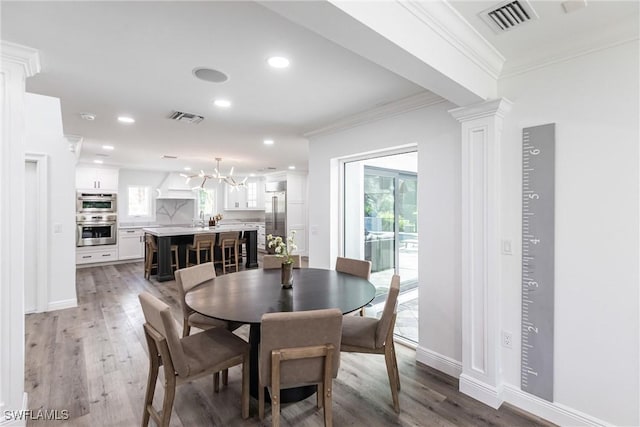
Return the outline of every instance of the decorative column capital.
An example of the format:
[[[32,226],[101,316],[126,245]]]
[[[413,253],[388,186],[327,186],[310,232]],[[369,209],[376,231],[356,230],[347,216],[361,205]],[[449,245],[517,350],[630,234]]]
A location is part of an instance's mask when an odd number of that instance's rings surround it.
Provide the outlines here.
[[[513,104],[512,102],[505,98],[499,98],[501,99],[492,100],[453,109],[448,111],[455,119],[462,123],[467,121],[495,116],[496,117],[502,118],[510,111]]]
[[[25,78],[30,77],[40,72],[41,69],[38,50],[6,41],[0,41],[0,52],[4,69],[4,64],[8,63],[22,66],[24,71]]]

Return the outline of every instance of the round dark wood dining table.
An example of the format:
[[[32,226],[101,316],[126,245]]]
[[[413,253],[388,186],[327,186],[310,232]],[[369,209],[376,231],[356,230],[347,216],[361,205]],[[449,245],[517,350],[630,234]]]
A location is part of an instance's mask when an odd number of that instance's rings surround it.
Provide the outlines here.
[[[258,397],[258,346],[260,339],[260,324],[262,315],[266,313],[302,311],[331,308],[338,308],[345,314],[353,312],[370,303],[375,295],[375,288],[368,280],[355,276],[330,270],[310,268],[294,269],[293,289],[283,289],[280,283],[281,275],[280,269],[253,269],[216,277],[199,285],[186,294],[186,304],[200,314],[214,318],[234,322],[250,324],[249,342],[251,347],[250,378],[252,396]],[[315,386],[282,390],[281,402],[300,401],[315,392]]]

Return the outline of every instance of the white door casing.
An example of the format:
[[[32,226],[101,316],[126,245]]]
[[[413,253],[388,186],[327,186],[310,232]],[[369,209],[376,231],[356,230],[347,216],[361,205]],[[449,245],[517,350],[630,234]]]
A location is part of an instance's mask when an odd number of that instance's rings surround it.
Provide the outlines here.
[[[26,206],[33,205],[34,212],[25,212],[25,307],[26,313],[33,312],[46,312],[48,307],[48,289],[49,267],[48,257],[49,239],[48,188],[48,158],[46,154],[32,153],[25,153],[25,167],[30,164],[35,166],[33,181],[25,176],[25,197],[27,202]],[[35,267],[33,272],[28,272],[27,266]],[[28,188],[31,182],[34,188]],[[33,280],[30,284],[28,279]]]

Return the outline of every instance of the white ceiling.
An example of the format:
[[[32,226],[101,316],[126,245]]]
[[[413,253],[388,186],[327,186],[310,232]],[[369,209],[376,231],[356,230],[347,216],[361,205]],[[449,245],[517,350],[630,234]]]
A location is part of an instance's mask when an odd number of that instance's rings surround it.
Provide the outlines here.
[[[260,173],[271,167],[282,170],[293,164],[301,171],[307,168],[308,144],[303,134],[360,112],[423,92],[426,90],[253,2],[124,2],[17,2],[1,1],[2,39],[40,49],[42,72],[27,81],[27,91],[61,98],[64,133],[84,137],[81,161],[93,161],[104,143],[117,147],[104,162],[122,167],[179,171],[185,166],[212,171],[215,157],[222,157],[222,171],[234,166],[238,174]],[[506,58],[502,76],[566,57],[638,37],[639,1],[589,1],[586,8],[565,15],[560,1],[531,1],[540,18],[511,31],[497,35],[477,16],[479,12],[500,2],[453,0],[451,6]],[[220,84],[201,81],[191,75],[194,68],[202,66],[215,68],[231,76],[227,82]],[[205,121],[196,125],[171,121],[166,118],[174,109],[205,116]],[[291,58],[291,68],[284,70],[271,69],[265,60],[276,53]],[[230,109],[220,110],[210,103],[216,97],[226,97],[234,103]],[[119,124],[115,117],[126,114],[138,120],[132,125]],[[80,119],[80,112],[96,113],[96,120],[91,122]],[[262,142],[266,138],[275,139],[276,145],[267,148]],[[179,156],[177,160],[160,159],[163,154]]]
[[[91,161],[104,143],[117,147],[104,161],[126,167],[171,170],[181,170],[184,166],[211,171],[214,165],[214,157],[222,157],[223,172],[234,166],[238,174],[260,172],[269,166],[282,170],[292,165],[301,170],[307,169],[308,144],[302,133],[363,110],[422,92],[422,88],[281,17],[256,3],[241,2],[8,2],[2,1],[2,39],[41,50],[42,72],[27,81],[27,91],[61,98],[65,133],[84,137],[81,160]],[[222,84],[200,81],[192,75],[193,69],[202,66],[219,69],[231,78]],[[174,109],[202,115],[206,120],[196,125],[171,121],[166,118]],[[273,54],[286,55],[292,62],[287,70],[272,69],[265,61]],[[216,97],[228,98],[234,105],[223,111],[210,103]],[[134,125],[122,125],[115,118],[123,113],[137,119]],[[96,113],[96,121],[81,120],[80,112]],[[265,137],[276,141],[271,148],[263,145]],[[163,154],[179,156],[178,160],[160,159]]]

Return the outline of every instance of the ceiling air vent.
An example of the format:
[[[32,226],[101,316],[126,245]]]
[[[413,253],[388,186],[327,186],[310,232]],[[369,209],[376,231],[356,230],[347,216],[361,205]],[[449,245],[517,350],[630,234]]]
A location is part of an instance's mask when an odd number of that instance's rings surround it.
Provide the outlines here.
[[[199,123],[204,120],[204,117],[195,114],[177,111],[175,111],[168,117],[173,120],[185,122],[195,124]]]
[[[175,159],[179,158],[177,156],[169,155],[162,155],[161,158],[164,159]]]
[[[525,23],[538,18],[537,14],[533,9],[527,0],[515,0],[501,3],[483,11],[479,14],[480,18],[491,27],[494,32],[498,34],[508,31],[520,26]]]

